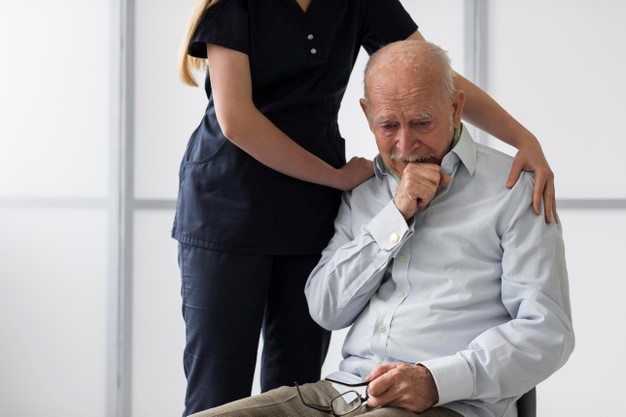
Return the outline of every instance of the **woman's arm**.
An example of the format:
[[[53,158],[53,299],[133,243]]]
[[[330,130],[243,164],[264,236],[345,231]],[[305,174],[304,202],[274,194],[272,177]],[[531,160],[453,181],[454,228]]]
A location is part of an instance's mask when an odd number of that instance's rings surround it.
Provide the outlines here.
[[[303,148],[287,136],[279,129],[256,108],[252,100],[252,91],[249,61],[246,54],[220,46],[209,44],[207,48],[208,66],[217,118],[224,135],[234,144],[266,166],[284,174],[301,180],[344,190],[350,190],[373,175],[372,162],[364,158],[353,158],[340,169],[336,169]]]
[[[545,219],[547,223],[551,222],[552,216],[558,222],[556,207],[554,176],[544,155],[537,138],[509,114],[494,100],[482,90],[461,75],[455,74],[454,80],[455,88],[464,90],[466,99],[463,111],[463,118],[480,129],[518,149],[506,185],[509,189],[516,183],[522,170],[531,171],[535,173],[535,186],[533,192],[533,206],[535,214],[540,214],[541,201],[543,196]],[[419,31],[415,31],[408,39],[419,40],[425,40]]]
[[[537,138],[502,108],[499,104],[483,91],[461,75],[456,74],[454,78],[456,88],[464,89],[466,98],[463,116],[466,120],[482,130],[518,149],[506,185],[509,189],[515,184],[519,177],[521,170],[533,171],[535,175],[535,186],[533,192],[533,206],[535,214],[540,214],[541,199],[543,195],[545,218],[547,223],[551,223],[551,214],[558,223],[555,198],[554,175],[544,155]]]

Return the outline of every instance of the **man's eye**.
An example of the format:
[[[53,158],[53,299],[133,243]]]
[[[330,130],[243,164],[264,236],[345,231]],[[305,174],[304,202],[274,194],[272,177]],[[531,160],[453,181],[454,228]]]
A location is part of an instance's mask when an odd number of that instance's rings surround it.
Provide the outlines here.
[[[388,123],[387,124],[383,124],[382,127],[382,128],[386,130],[390,130],[394,128],[395,126],[394,124]]]
[[[430,122],[431,121],[420,121],[415,124],[419,127],[425,127],[429,126]]]

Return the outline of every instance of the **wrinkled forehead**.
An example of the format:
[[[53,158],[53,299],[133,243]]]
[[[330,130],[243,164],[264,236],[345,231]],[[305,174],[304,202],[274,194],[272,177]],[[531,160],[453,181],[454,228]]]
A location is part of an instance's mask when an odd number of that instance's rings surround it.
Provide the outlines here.
[[[368,92],[367,97],[372,117],[382,112],[388,112],[393,113],[397,112],[417,114],[423,113],[431,115],[443,111],[442,105],[444,104],[442,91],[436,87],[436,83],[427,77],[415,76],[411,74],[393,73],[393,77],[382,72],[371,77],[368,86]]]

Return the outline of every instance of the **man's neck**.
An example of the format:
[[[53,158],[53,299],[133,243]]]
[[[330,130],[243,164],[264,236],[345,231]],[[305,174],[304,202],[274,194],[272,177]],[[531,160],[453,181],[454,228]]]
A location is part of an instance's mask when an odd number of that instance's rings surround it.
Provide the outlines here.
[[[450,151],[455,147],[459,140],[461,136],[463,128],[463,125],[461,124],[460,123],[459,127],[455,128],[453,137],[449,151]]]

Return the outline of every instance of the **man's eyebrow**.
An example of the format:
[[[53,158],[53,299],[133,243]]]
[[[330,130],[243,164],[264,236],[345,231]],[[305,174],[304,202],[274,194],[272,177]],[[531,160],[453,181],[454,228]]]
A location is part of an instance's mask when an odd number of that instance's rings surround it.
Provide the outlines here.
[[[432,119],[433,117],[433,113],[429,112],[425,112],[417,116],[418,121],[419,120]]]
[[[380,124],[385,123],[394,122],[394,117],[393,115],[389,115],[385,114],[387,115],[381,115],[374,117],[373,122],[376,124]],[[429,120],[433,118],[435,113],[427,111],[416,116],[415,120]]]
[[[378,124],[383,123],[389,122],[392,118],[391,116],[387,115],[381,115],[374,118],[374,123]]]

